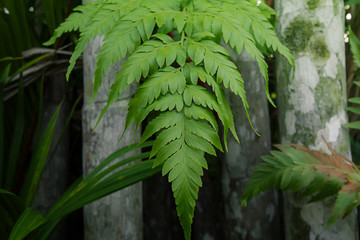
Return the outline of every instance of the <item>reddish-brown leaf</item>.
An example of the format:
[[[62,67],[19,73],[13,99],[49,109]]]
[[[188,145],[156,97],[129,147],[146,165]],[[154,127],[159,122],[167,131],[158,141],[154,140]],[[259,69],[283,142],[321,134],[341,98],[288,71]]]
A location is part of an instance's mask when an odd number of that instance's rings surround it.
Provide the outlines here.
[[[359,183],[354,181],[350,179],[341,189],[340,192],[348,193],[351,194],[360,190],[360,185]]]
[[[334,149],[328,144],[324,138],[323,139],[328,148],[332,154],[328,154],[318,151],[309,149],[298,145],[292,144],[290,145],[300,150],[307,152],[315,158],[321,163],[324,165],[328,165],[342,170],[348,173],[353,173],[358,172],[359,174],[359,170],[353,162],[348,159],[344,156],[341,155],[334,151]]]

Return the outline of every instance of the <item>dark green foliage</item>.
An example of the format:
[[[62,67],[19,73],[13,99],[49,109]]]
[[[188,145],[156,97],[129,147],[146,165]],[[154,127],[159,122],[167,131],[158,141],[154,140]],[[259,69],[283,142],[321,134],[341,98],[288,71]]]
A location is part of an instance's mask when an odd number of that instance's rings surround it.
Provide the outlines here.
[[[7,65],[7,66],[1,74],[0,79],[0,133],[4,133],[4,109],[3,94],[3,90],[10,72],[10,65]],[[0,134],[0,173],[3,173],[5,169],[5,156],[4,152],[5,148],[4,135],[5,134]],[[1,174],[0,179],[0,186],[2,186],[4,181],[5,181],[3,174]]]
[[[61,103],[52,116],[44,131],[43,135],[36,145],[32,157],[35,160],[31,162],[25,178],[25,181],[20,194],[23,199],[24,199],[27,206],[31,206],[34,197],[40,180],[41,174],[43,172],[46,165],[46,161],[48,157],[52,141],[54,134],[56,124],[61,108]]]
[[[360,42],[356,36],[351,29],[350,27],[349,29],[349,36],[350,40],[351,52],[352,52],[354,61],[357,67],[360,68]],[[348,127],[355,129],[360,129],[360,121],[356,121],[344,125]],[[355,106],[347,107],[347,110],[358,115],[360,114],[360,106],[359,108],[356,104]],[[348,99],[349,103],[358,104],[360,104],[360,98],[358,97]],[[360,86],[360,82],[358,81],[354,81],[354,85]]]
[[[13,138],[10,147],[10,151],[8,159],[8,164],[6,173],[5,188],[8,189],[12,189],[16,167],[17,160],[21,151],[21,142],[23,139],[23,134],[25,125],[24,122],[25,121],[24,116],[24,87],[23,80],[21,77],[20,82],[19,91],[17,97],[18,97],[17,102],[16,111],[15,124],[14,129],[12,134]]]
[[[161,170],[159,167],[153,168],[153,160],[144,161],[125,167],[124,165],[149,157],[150,153],[148,152],[133,155],[123,159],[112,164],[117,160],[126,154],[143,147],[144,148],[151,146],[153,142],[145,142],[141,144],[130,145],[118,150],[106,158],[91,172],[84,178],[78,179],[61,197],[52,207],[45,217],[30,207],[26,208],[27,198],[21,199],[12,193],[0,188],[0,212],[3,216],[0,219],[0,235],[1,239],[23,239],[46,240],[57,225],[62,219],[72,212],[92,202],[119,190],[129,186],[153,175]]]
[[[347,124],[343,125],[351,128],[356,129],[360,129],[360,121],[354,121],[356,122],[351,122]],[[348,107],[346,109],[351,112],[357,114],[357,115],[360,114],[360,107],[356,106]],[[359,97],[356,97],[348,99],[349,103],[358,104],[360,104],[360,99]],[[360,86],[360,82],[357,81],[353,83],[357,85],[358,86]]]
[[[354,4],[359,4],[360,2],[360,0],[350,0],[345,3],[349,5]]]
[[[263,159],[266,163],[258,164],[247,185],[242,197],[242,205],[246,206],[248,202],[257,194],[273,187],[276,189],[296,191],[301,191],[303,197],[311,196],[310,202],[321,200],[332,195],[337,194],[337,198],[333,208],[332,213],[327,223],[327,227],[334,223],[338,219],[347,215],[356,207],[360,204],[360,171],[356,165],[352,162],[336,152],[328,146],[332,153],[331,155],[294,145],[296,148],[281,145],[277,147],[282,151],[271,151],[272,156],[264,156]]]
[[[35,210],[31,208],[26,208],[16,222],[14,226],[10,236],[9,235],[9,240],[14,240],[21,239],[25,238],[28,234],[42,225],[46,222],[46,220],[40,213]]]
[[[24,143],[24,136],[20,130],[24,128],[24,117],[18,117],[23,115],[25,102],[22,81],[20,81],[17,102],[16,117],[14,122],[13,139],[6,146],[3,138],[3,134],[0,135],[0,149],[4,149],[9,146],[9,157],[1,150],[0,161],[1,178],[4,179],[4,187],[8,188],[7,190],[0,186],[0,213],[2,217],[0,219],[0,239],[48,239],[48,237],[60,221],[69,214],[85,205],[153,175],[161,170],[160,168],[152,168],[153,164],[153,160],[140,162],[125,168],[124,165],[139,160],[149,157],[150,153],[147,152],[131,156],[113,164],[112,163],[125,154],[143,147],[148,147],[152,145],[152,142],[146,142],[139,144],[128,146],[115,152],[107,158],[84,179],[80,179],[73,184],[51,209],[47,215],[43,216],[31,207],[32,203],[39,181],[47,162],[51,160],[70,120],[81,97],[78,98],[68,117],[62,133],[58,139],[54,149],[50,152],[50,146],[54,136],[54,132],[61,105],[58,106],[50,121],[46,126],[44,131],[41,134],[41,121],[38,121],[37,133],[35,134],[32,155],[29,159],[30,165],[27,170],[25,182],[22,185],[21,198],[9,191],[14,189],[13,183],[18,182],[21,177],[17,174],[13,174],[19,170],[16,154],[21,154],[21,148],[19,143]],[[0,81],[0,91],[8,78],[10,67],[7,67],[1,76]],[[4,122],[2,116],[4,115],[2,98],[0,98],[0,128],[3,129]],[[39,112],[41,112],[42,106],[42,94],[40,94],[40,101]],[[4,93],[1,90],[0,95]]]
[[[223,150],[218,133],[217,116],[224,127],[224,141],[225,149],[228,130],[237,139],[232,113],[225,97],[225,87],[240,97],[247,114],[249,108],[244,88],[244,81],[236,67],[228,58],[229,54],[220,44],[221,39],[239,54],[245,49],[257,62],[268,87],[267,65],[262,52],[278,52],[283,55],[294,65],[294,61],[288,49],[280,43],[269,20],[274,12],[263,3],[258,6],[256,0],[204,0],[192,1],[170,0],[109,0],[91,2],[79,7],[55,32],[54,37],[45,44],[53,44],[57,38],[67,31],[80,30],[80,40],[71,59],[67,75],[68,78],[78,58],[89,41],[97,36],[104,36],[102,49],[97,56],[94,85],[93,101],[101,85],[101,81],[108,68],[124,57],[129,56],[123,64],[123,70],[118,73],[110,90],[107,104],[101,114],[99,121],[110,105],[116,102],[128,85],[143,80],[129,106],[126,124],[126,130],[133,122],[138,127],[153,110],[159,115],[148,124],[142,137],[141,143],[156,133],[156,138],[149,158],[155,158],[154,166],[162,166],[163,175],[168,174],[174,194],[178,214],[186,239],[190,239],[194,209],[203,173],[203,168],[207,168],[205,153],[215,155],[215,149]],[[266,93],[271,102],[267,86]]]
[[[351,51],[353,55],[354,61],[355,62],[357,67],[360,68],[360,42],[359,40],[353,31],[349,27],[349,33],[350,43]]]
[[[0,213],[0,239],[47,239],[58,223],[73,211],[96,200],[144,179],[160,171],[160,168],[152,168],[153,161],[143,161],[128,167],[122,165],[148,158],[149,153],[135,154],[112,165],[110,165],[124,154],[143,147],[148,147],[152,145],[150,141],[139,145],[133,145],[117,151],[110,156],[87,177],[76,181],[72,186],[58,201],[46,216],[42,216],[39,212],[30,207],[39,182],[40,177],[46,165],[54,155],[75,110],[75,106],[82,97],[79,97],[67,119],[65,128],[58,139],[54,149],[50,151],[50,145],[53,139],[53,134],[60,108],[59,106],[43,133],[41,133],[42,103],[43,88],[38,87],[41,83],[28,85],[36,80],[46,78],[47,74],[53,75],[57,71],[63,58],[60,53],[55,56],[55,50],[47,49],[32,49],[40,46],[43,41],[49,38],[50,34],[54,29],[67,15],[72,7],[82,1],[78,0],[66,0],[62,1],[54,0],[29,1],[25,0],[0,0],[0,41],[1,45],[0,54]],[[56,40],[55,49],[62,50],[59,46],[67,44],[66,38]],[[16,195],[22,186],[21,198]],[[23,183],[23,174],[26,174],[26,179]],[[38,126],[35,131],[36,121]]]
[[[0,238],[3,239],[8,239],[10,233],[12,228],[19,217],[25,209],[25,205],[21,199],[14,194],[6,190],[0,188],[0,213],[2,217],[1,216],[0,225]]]
[[[43,0],[39,1],[29,0],[0,0],[0,27],[1,31],[0,36],[0,45],[2,46],[0,49],[0,70],[1,72],[6,65],[1,62],[4,61],[14,61],[12,71],[17,70],[22,64],[22,52],[35,47],[40,47],[42,42],[50,37],[50,35],[54,30],[54,28],[64,20],[70,12],[70,9],[82,2],[79,0],[64,0],[60,1],[56,0]],[[57,43],[65,43],[63,39]]]

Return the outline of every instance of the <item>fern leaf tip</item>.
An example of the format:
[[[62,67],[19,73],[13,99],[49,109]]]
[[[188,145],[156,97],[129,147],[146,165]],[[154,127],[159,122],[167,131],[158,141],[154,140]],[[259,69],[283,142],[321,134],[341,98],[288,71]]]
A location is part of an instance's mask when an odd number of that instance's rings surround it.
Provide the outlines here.
[[[267,97],[270,104],[275,108],[276,108],[276,106],[272,99],[270,95],[266,94],[269,95]]]
[[[97,127],[101,120],[101,117],[99,117],[93,129],[92,133],[94,133],[96,128],[97,128]],[[90,110],[90,105],[89,108]]]
[[[54,44],[54,41],[49,40],[49,41],[44,42],[43,45],[46,46],[50,46]]]
[[[71,72],[70,68],[69,68],[66,74],[66,81],[69,82]]]

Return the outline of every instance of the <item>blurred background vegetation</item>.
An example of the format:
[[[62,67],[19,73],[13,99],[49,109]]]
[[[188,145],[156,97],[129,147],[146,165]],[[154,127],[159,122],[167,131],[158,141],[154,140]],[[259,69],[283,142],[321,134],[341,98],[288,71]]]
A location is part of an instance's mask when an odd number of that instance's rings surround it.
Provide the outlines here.
[[[360,35],[360,4],[353,5],[347,5],[346,8],[345,23],[347,27],[347,30],[345,34],[346,48],[346,65],[347,87],[347,92],[348,98],[360,97],[360,88],[356,86],[355,82],[360,80],[360,69],[356,65],[354,61],[354,57],[350,47],[349,40],[349,32],[348,30],[350,26],[352,30],[359,39]],[[354,129],[350,129],[351,141],[351,147],[352,151],[353,159],[358,165],[360,158],[360,134],[358,130]],[[360,120],[360,115],[352,112],[348,112],[349,122],[352,122]],[[349,106],[354,106],[354,104],[349,104]]]
[[[64,75],[77,38],[76,34],[69,34],[59,39],[53,49],[45,48],[41,44],[50,38],[55,28],[66,19],[74,7],[81,4],[81,0],[0,0],[0,75],[4,76],[0,84],[0,187],[20,196],[30,195],[34,198],[35,193],[29,194],[24,193],[26,188],[24,183],[30,168],[44,169],[50,158],[54,158],[56,149],[62,150],[61,140],[68,141],[67,148],[68,153],[65,166],[72,166],[66,168],[67,174],[62,175],[59,186],[60,193],[64,192],[67,186],[81,175],[81,104],[77,105],[73,112],[69,111],[76,101],[81,101],[82,85],[82,71],[75,71],[71,81],[66,82]],[[75,238],[82,238],[82,212],[77,210],[62,228],[73,232]],[[55,198],[43,208],[37,199],[38,210],[45,214],[54,202]],[[56,119],[48,125],[48,124],[61,101],[62,105],[57,114]],[[47,125],[52,131],[45,132]],[[82,69],[80,60],[77,69]],[[8,226],[14,225],[9,219]],[[56,138],[51,146],[51,138]],[[45,141],[48,142],[44,148]]]
[[[51,239],[83,239],[83,220],[82,207],[101,198],[160,172],[160,168],[152,168],[152,160],[139,162],[131,166],[123,166],[142,159],[148,159],[150,153],[145,151],[125,157],[124,154],[139,149],[147,149],[153,142],[147,142],[138,146],[130,145],[125,148],[117,150],[106,158],[84,178],[82,178],[82,135],[81,116],[83,87],[82,58],[78,59],[71,78],[67,83],[65,76],[69,60],[78,38],[78,33],[69,33],[58,39],[52,48],[46,48],[41,45],[50,38],[55,30],[82,0],[0,0],[0,203],[0,239],[48,239],[51,233]],[[65,217],[66,221],[60,223]]]

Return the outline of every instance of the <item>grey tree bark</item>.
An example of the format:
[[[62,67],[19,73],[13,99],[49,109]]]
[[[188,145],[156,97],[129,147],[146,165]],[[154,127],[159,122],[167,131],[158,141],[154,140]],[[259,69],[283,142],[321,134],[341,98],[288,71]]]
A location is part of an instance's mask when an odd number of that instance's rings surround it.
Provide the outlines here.
[[[110,107],[93,133],[93,129],[103,107],[105,106],[109,90],[115,75],[121,68],[119,63],[110,68],[103,80],[103,85],[99,91],[95,100],[89,109],[89,103],[92,93],[96,56],[100,50],[102,42],[100,36],[87,45],[84,55],[84,96],[83,117],[83,171],[85,176],[106,157],[119,148],[130,144],[134,133],[135,128],[129,128],[121,142],[117,144],[124,129],[127,107],[135,88],[131,87],[126,90],[118,101]],[[89,205],[84,208],[84,217],[85,239],[103,240],[118,239],[128,239],[141,240],[143,235],[142,224],[142,188],[141,183],[139,183],[111,195]],[[139,141],[139,134],[138,133],[133,142]],[[83,0],[84,4],[88,0]]]
[[[254,127],[261,136],[257,136],[249,124],[241,101],[239,97],[229,93],[228,97],[235,121],[236,130],[240,140],[240,145],[233,137],[229,137],[228,141],[229,151],[224,154],[223,167],[223,194],[225,213],[225,220],[224,224],[225,228],[226,239],[251,239],[256,240],[265,239],[280,239],[281,230],[279,224],[278,201],[277,196],[275,191],[268,191],[254,198],[246,208],[240,206],[240,198],[246,184],[256,164],[261,161],[260,157],[268,153],[271,149],[271,133],[269,120],[268,103],[265,93],[265,82],[259,71],[256,61],[245,52],[240,55],[230,51],[232,60],[234,61],[240,71],[245,82],[245,88],[250,108],[250,117]]]
[[[347,116],[345,111],[346,99],[344,32],[344,16],[343,1],[335,0],[322,0],[318,1],[302,0],[277,0],[276,9],[279,14],[277,30],[283,41],[290,49],[295,57],[296,68],[294,81],[292,78],[292,71],[288,63],[282,58],[278,59],[277,72],[278,101],[280,134],[282,144],[293,143],[319,150],[327,151],[325,144],[322,140],[322,136],[340,153],[350,157],[349,139],[348,132],[342,125],[347,122]],[[285,194],[285,222],[286,239],[315,239],[324,240],[347,239],[358,239],[357,228],[355,213],[338,222],[325,231],[324,226],[331,212],[331,207],[333,203],[333,198],[320,202],[305,205],[306,200],[300,200],[296,194]]]

